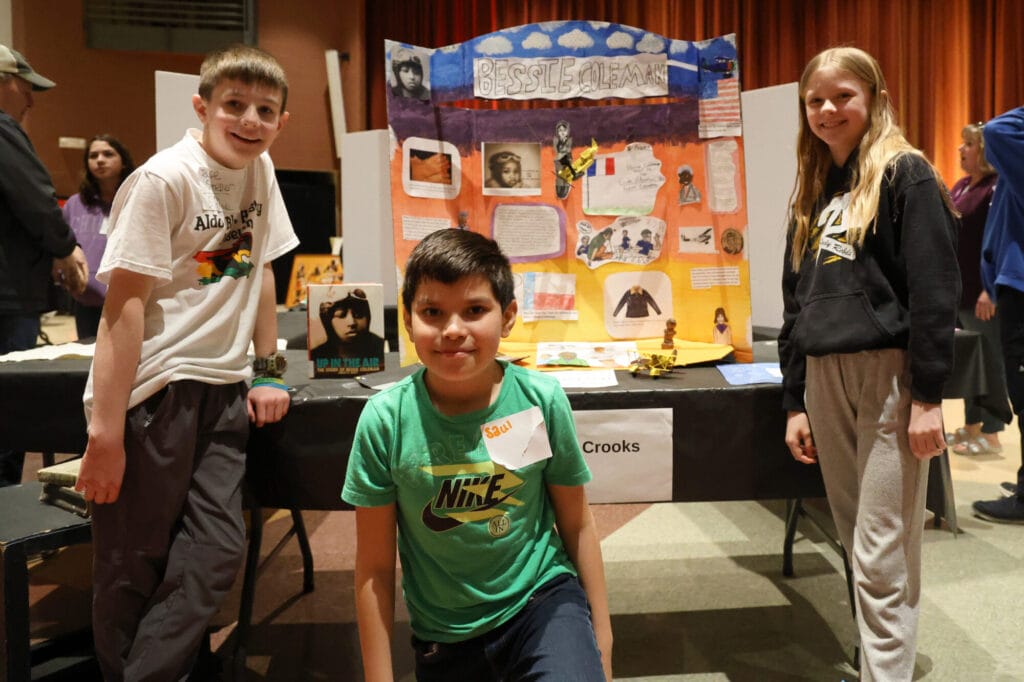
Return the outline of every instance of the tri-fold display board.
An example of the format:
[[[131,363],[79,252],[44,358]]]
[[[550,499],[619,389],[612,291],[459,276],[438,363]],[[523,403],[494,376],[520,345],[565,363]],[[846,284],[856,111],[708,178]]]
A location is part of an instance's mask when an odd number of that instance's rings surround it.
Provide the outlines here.
[[[604,22],[571,21],[528,25],[507,29],[435,49],[387,41],[391,192],[396,263],[399,278],[411,250],[427,233],[441,228],[471,229],[496,239],[514,264],[520,313],[510,341],[609,341],[662,338],[668,320],[675,320],[677,340],[732,344],[740,361],[750,359],[750,287],[739,70],[734,35],[696,42],[668,38],[632,27]]]

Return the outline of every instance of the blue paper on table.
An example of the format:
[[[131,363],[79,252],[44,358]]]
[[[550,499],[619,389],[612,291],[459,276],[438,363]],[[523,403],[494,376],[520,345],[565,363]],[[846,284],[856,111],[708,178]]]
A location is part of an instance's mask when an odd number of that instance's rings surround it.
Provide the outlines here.
[[[781,384],[783,379],[778,361],[777,362],[723,364],[716,366],[730,385],[742,385],[764,383],[770,383]]]

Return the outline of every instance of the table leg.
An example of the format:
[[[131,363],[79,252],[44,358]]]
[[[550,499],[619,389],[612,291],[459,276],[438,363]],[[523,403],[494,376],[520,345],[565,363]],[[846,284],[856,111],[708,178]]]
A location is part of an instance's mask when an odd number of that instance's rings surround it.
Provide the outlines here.
[[[794,499],[788,499],[786,503],[786,515],[785,534],[783,550],[783,575],[790,578],[793,574],[793,546],[799,518],[802,511],[802,500],[798,498]]]
[[[314,569],[312,553],[302,515],[300,509],[293,508],[291,511],[293,522],[293,531],[297,540],[303,560],[303,593],[311,593],[314,589]]]
[[[6,662],[0,669],[0,682],[14,682],[31,679],[31,659],[29,633],[28,577],[27,558],[23,547],[15,544],[3,548],[2,576],[3,588],[3,608],[0,614],[0,637],[3,641],[0,649]]]
[[[263,526],[262,508],[253,504],[250,508],[250,530],[240,603],[238,623],[236,630],[236,640],[233,661],[233,680],[243,680],[246,666],[246,647],[251,625],[255,586],[257,577]]]

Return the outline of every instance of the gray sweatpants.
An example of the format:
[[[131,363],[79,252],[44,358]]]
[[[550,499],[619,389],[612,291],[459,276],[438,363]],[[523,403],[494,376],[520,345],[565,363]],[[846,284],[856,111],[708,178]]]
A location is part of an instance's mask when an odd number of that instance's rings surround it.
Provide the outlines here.
[[[878,350],[807,358],[806,407],[829,501],[840,539],[851,560],[861,650],[860,669],[861,681],[911,681],[915,663],[921,577],[921,551],[928,466],[911,453],[907,432],[911,405],[907,352],[897,349]]]
[[[233,582],[243,557],[245,532],[241,509],[241,488],[248,431],[245,384],[213,385],[192,381],[177,381],[128,412],[126,423],[126,470],[119,498],[114,504],[93,505],[94,576],[93,623],[96,652],[105,680],[183,680],[188,678],[206,628]]]

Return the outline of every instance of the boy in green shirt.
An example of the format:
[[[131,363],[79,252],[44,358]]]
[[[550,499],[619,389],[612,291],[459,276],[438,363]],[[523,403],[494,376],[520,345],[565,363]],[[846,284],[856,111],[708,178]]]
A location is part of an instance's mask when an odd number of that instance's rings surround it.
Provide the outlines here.
[[[390,642],[394,619],[396,545],[402,563],[404,595],[410,612],[418,680],[516,680],[528,674],[554,680],[611,680],[612,637],[599,540],[583,486],[591,477],[580,451],[567,398],[555,379],[495,359],[499,343],[513,327],[517,309],[509,263],[494,241],[466,230],[441,230],[427,236],[414,250],[407,264],[403,291],[404,325],[425,368],[372,398],[362,412],[355,436],[342,498],[357,507],[356,603],[366,680],[392,680]]]

